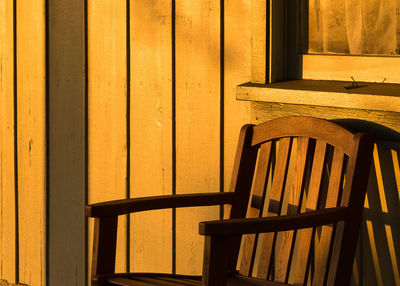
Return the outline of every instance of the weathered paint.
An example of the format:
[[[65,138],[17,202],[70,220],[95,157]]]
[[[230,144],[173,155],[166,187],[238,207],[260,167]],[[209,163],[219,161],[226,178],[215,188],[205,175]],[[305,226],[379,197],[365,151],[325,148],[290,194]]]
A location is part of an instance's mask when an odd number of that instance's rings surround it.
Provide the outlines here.
[[[0,4],[0,211],[0,278],[15,284],[16,273],[15,268],[16,251],[15,240],[16,236],[15,229],[15,210],[14,161],[14,91],[13,72],[14,74],[13,58],[14,54],[13,49],[13,29],[8,28],[13,26],[13,1],[2,1]]]
[[[50,0],[48,9],[49,17],[48,28],[49,46],[48,105],[48,132],[49,152],[48,193],[48,239],[47,243],[48,251],[48,280],[47,285],[56,285],[61,286],[85,284],[85,220],[84,208],[85,202],[85,140],[84,127],[85,81],[82,68],[84,64],[84,24],[82,20],[84,9],[81,0]]]
[[[220,38],[220,2],[215,0],[197,1],[178,0],[176,4],[176,128],[176,193],[219,192],[219,158],[220,106],[220,73],[219,60]],[[176,209],[176,269],[178,273],[193,274],[200,274],[202,269],[203,237],[198,235],[198,222],[218,218],[218,207],[206,208]]]
[[[235,85],[250,81],[251,49],[251,0],[225,1],[225,78],[220,79],[220,2],[213,0],[197,2],[177,0],[176,5],[176,126],[176,188],[176,193],[201,192],[216,192],[220,190],[220,115],[224,113],[223,147],[224,157],[224,190],[228,187],[239,126],[248,121],[249,103],[235,101]],[[131,1],[131,99],[129,108],[131,112],[130,130],[131,136],[131,197],[172,193],[172,125],[172,82],[171,1],[160,1]],[[18,109],[19,205],[20,235],[19,264],[20,282],[32,285],[44,285],[45,269],[45,196],[44,89],[44,0],[17,1],[18,32]],[[126,74],[126,1],[89,1],[89,75],[89,202],[124,198],[126,191]],[[132,216],[131,231],[132,236],[130,253],[132,270],[170,271],[172,267],[172,216],[170,210]],[[400,125],[398,113],[277,104],[252,104],[251,120],[255,123],[281,116],[299,114],[335,119],[342,118],[363,119],[381,124],[399,133]],[[197,233],[197,221],[218,218],[218,207],[177,210],[176,249],[176,267],[178,273],[200,273],[203,243]],[[3,223],[13,219],[13,192],[3,193],[4,189],[13,189],[12,165],[13,161],[13,107],[12,96],[4,97],[1,91],[1,168],[2,204],[12,208],[2,208],[1,251],[13,251],[13,225]],[[399,256],[395,247],[399,239],[397,227],[378,228],[387,240],[389,271],[394,272],[394,280],[390,280],[381,266],[381,281],[398,281],[394,263]],[[120,223],[117,270],[122,271],[125,267],[125,218]],[[15,258],[6,257],[11,261],[6,263],[2,255],[3,266],[0,278],[13,282]],[[1,70],[2,88],[12,88],[11,70]],[[12,62],[10,49],[4,53],[6,41],[0,57]],[[220,105],[220,82],[224,83],[224,105]],[[10,39],[12,29],[4,28],[0,33]],[[11,14],[0,14],[2,21],[11,21]],[[369,228],[372,234],[378,229],[373,222]],[[398,184],[398,160],[394,164]],[[374,267],[374,261],[365,261],[365,265]],[[367,233],[363,242],[370,247]],[[12,10],[11,6],[0,6],[8,8],[0,13]],[[11,5],[12,1],[4,1],[5,5]],[[148,237],[155,238],[150,244]],[[55,227],[51,231],[58,232]]]
[[[89,192],[88,197],[89,203],[125,198],[126,192],[126,123],[126,55],[125,51],[126,43],[125,29],[126,25],[126,1],[119,0],[115,1],[93,1],[88,1],[88,104],[88,176]],[[116,271],[120,272],[126,270],[126,216],[120,216],[118,224]],[[89,236],[91,240],[94,223],[90,220]],[[91,243],[89,243],[89,265],[90,267]]]
[[[131,66],[131,99],[130,103],[131,121],[131,197],[139,197],[157,195],[172,195],[172,67],[171,8],[171,0],[161,1],[131,1]],[[170,272],[172,268],[172,211],[168,209],[159,211],[138,213],[131,216],[131,243],[130,254],[132,271],[143,271]]]
[[[17,45],[16,49],[17,57],[17,85],[18,157],[18,202],[19,240],[19,282],[30,285],[45,285],[45,269],[46,265],[45,256],[46,243],[45,238],[46,227],[45,208],[45,76],[45,0],[33,0],[31,1],[17,1]]]
[[[225,64],[224,71],[224,103],[223,107],[224,113],[224,160],[223,164],[224,168],[224,191],[228,191],[230,184],[231,176],[238,137],[240,128],[250,120],[250,103],[236,100],[236,86],[242,83],[250,81],[251,65],[251,45],[242,43],[251,43],[251,0],[244,0],[242,1],[225,1],[225,43],[224,60]]]

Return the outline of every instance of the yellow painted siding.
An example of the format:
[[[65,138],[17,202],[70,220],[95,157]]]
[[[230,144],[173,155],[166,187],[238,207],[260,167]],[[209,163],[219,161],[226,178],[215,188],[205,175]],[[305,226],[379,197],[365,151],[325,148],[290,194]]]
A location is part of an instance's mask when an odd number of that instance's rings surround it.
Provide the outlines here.
[[[17,45],[16,49],[17,59],[17,110],[18,132],[18,195],[19,245],[19,282],[30,285],[45,285],[45,229],[46,225],[45,210],[45,22],[44,15],[45,11],[44,0],[33,0],[31,1],[17,1]]]
[[[172,0],[148,1],[130,1],[130,22],[126,18],[126,0],[88,0],[88,7],[88,165],[89,203],[124,198],[129,193],[131,197],[137,197],[177,193],[216,192],[229,187],[235,149],[240,126],[251,120],[256,123],[281,116],[297,114],[331,118],[359,118],[377,122],[399,132],[399,114],[328,108],[299,108],[295,106],[274,104],[260,105],[237,101],[235,97],[235,86],[251,80],[251,0],[224,1],[224,12],[220,8],[221,2],[216,0],[176,0],[176,18],[172,14]],[[45,285],[46,269],[46,239],[45,131],[45,0],[17,0],[17,111],[18,201],[19,209],[15,212],[14,160],[13,37],[13,1],[1,1],[0,6],[0,63],[1,67],[0,114],[0,202],[1,206],[0,225],[0,278],[15,283],[15,275],[19,272],[19,282],[31,285]],[[201,272],[203,252],[203,238],[198,235],[198,221],[219,218],[219,207],[205,208],[177,209],[174,223],[172,209],[132,215],[128,226],[126,217],[120,217],[119,224],[116,271],[126,271],[127,253],[130,259],[130,270],[141,271],[170,272],[175,266],[177,273],[197,274]],[[380,214],[364,224],[364,251],[371,256],[364,260],[364,276],[384,284],[399,283],[399,226],[390,220],[382,226],[383,214],[398,211],[399,177],[398,151],[391,150],[389,154],[382,148],[375,156],[375,193],[369,193],[369,207]],[[224,70],[221,74],[221,12],[225,15],[224,34]],[[130,63],[127,56],[127,23],[130,28]],[[127,135],[130,140],[130,168],[127,168]],[[89,267],[92,242],[92,223],[89,227]],[[19,220],[19,237],[15,231],[16,212]],[[15,241],[19,242],[19,257],[15,257]],[[130,249],[127,249],[127,230],[130,235]],[[383,263],[380,259],[383,250],[387,258]],[[386,207],[384,212],[379,203],[384,201]],[[131,190],[125,189],[129,179]],[[223,183],[219,180],[223,170]],[[390,156],[392,164],[386,165]],[[127,95],[127,83],[131,91]],[[126,78],[129,67],[130,79]]]
[[[131,197],[139,197],[157,195],[172,195],[172,69],[171,0],[163,0],[161,1],[132,1],[131,6],[131,99],[130,104],[131,120],[130,124],[131,136]],[[172,210],[161,210],[159,211],[138,213],[131,216],[131,243],[130,254],[132,271],[143,271],[170,272],[172,268]]]
[[[219,169],[220,95],[220,69],[219,65],[220,33],[220,2],[215,0],[195,1],[176,1],[176,143],[176,193],[219,192]],[[176,209],[176,269],[178,273],[193,274],[200,274],[202,269],[203,237],[198,235],[198,222],[218,218],[219,214],[217,206],[210,208]]]
[[[13,57],[13,29],[8,28],[13,26],[13,5],[12,1],[2,1],[0,4],[0,97],[0,210],[0,266],[0,278],[15,284],[16,273],[15,268],[15,208],[14,175],[14,112]]]
[[[125,31],[126,23],[126,12],[125,1],[120,0],[116,1],[93,1],[88,1],[88,102],[88,143],[89,193],[88,197],[89,203],[125,198],[126,192],[126,90],[126,59],[125,55],[126,39]],[[126,217],[119,217],[118,226],[116,268],[117,272],[126,271]],[[93,225],[90,220],[89,237],[92,237]],[[91,248],[89,248],[89,258],[91,255]]]
[[[225,1],[225,49],[224,53],[225,59],[225,77],[224,82],[225,86],[224,93],[224,115],[225,119],[224,126],[224,190],[228,191],[230,184],[231,176],[238,137],[240,128],[250,120],[250,103],[236,100],[236,86],[242,83],[250,81],[251,67],[251,35],[251,0],[244,0],[242,1]]]

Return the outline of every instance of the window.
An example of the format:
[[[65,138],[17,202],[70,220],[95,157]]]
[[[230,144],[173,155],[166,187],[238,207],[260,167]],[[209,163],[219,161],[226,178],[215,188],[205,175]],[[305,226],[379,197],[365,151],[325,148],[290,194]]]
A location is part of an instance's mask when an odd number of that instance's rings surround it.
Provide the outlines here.
[[[309,0],[305,1],[297,0],[252,0],[252,82],[237,87],[237,99],[273,102],[340,107],[400,112],[400,85],[391,83],[400,83],[400,78],[399,35],[400,24],[398,7],[393,8],[400,0],[346,0]],[[352,9],[359,8],[368,3],[379,4],[379,13],[371,16],[374,8],[365,10],[366,16],[360,10],[358,17]],[[346,29],[345,18],[349,21],[351,12],[354,16],[352,22],[359,23],[358,31],[362,31],[360,36],[354,27]],[[344,89],[352,85],[352,78],[357,82],[370,82],[366,84],[355,85],[363,88]],[[370,48],[374,43],[372,34],[378,34],[380,39],[377,48]],[[363,17],[372,17],[377,26],[362,22]],[[323,25],[322,35],[316,28],[316,24]],[[361,4],[346,7],[350,3]],[[386,13],[391,13],[390,20]],[[324,6],[316,7],[317,3]],[[385,41],[380,41],[384,35]],[[341,2],[342,8],[337,7]]]
[[[303,57],[303,78],[348,80],[352,77],[359,81],[400,83],[399,68],[400,60],[398,56],[400,52],[400,0],[383,1],[341,0],[330,1],[308,0],[308,12],[305,18],[308,23],[308,52]]]

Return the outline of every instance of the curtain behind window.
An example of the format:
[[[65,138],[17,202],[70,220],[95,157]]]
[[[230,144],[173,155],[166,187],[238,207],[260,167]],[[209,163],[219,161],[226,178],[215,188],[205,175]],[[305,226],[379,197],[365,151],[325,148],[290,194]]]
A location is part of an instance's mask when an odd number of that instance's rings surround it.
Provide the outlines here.
[[[335,53],[396,55],[400,54],[400,0],[309,0],[309,53]]]

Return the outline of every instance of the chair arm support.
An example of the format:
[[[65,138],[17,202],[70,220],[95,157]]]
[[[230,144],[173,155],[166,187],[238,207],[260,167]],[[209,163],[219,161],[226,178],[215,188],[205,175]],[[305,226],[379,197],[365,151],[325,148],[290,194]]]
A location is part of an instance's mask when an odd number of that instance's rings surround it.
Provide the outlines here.
[[[344,219],[347,214],[347,208],[343,207],[336,208],[328,208],[305,213],[271,217],[235,219],[201,222],[199,223],[199,233],[202,235],[220,236],[256,233],[261,233],[282,231],[298,229],[312,227],[334,223]]]
[[[170,208],[204,206],[227,204],[231,204],[233,200],[235,193],[229,192],[224,193],[202,193],[190,194],[170,195],[162,196],[144,197],[138,198],[117,200],[93,204],[86,206],[86,216],[91,217],[106,217],[115,216],[137,212],[151,210]]]

